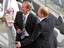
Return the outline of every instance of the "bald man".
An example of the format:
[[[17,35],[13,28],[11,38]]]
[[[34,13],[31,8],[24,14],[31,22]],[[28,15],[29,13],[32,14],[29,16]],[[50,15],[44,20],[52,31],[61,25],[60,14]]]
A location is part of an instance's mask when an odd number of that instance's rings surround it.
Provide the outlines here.
[[[33,48],[57,48],[56,43],[56,39],[53,31],[54,29],[54,23],[52,19],[53,18],[48,18],[49,16],[49,11],[47,7],[43,6],[44,7],[40,7],[38,10],[37,15],[38,20],[39,19],[38,23],[37,23],[39,27],[38,28],[36,27],[37,28],[36,31],[37,32],[39,33],[40,31],[40,33],[37,39],[33,45]]]

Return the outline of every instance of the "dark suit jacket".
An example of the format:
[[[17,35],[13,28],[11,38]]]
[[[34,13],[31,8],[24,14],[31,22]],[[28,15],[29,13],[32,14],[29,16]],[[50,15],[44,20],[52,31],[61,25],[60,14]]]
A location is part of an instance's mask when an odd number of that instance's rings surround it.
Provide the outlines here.
[[[54,26],[58,25],[57,19],[58,18],[53,15],[54,14],[49,13],[49,17],[48,18],[52,20],[52,22],[56,25]]]
[[[28,33],[31,34],[32,30],[33,32],[35,21],[36,23],[36,18],[31,12],[28,16],[25,27]],[[24,26],[23,25],[23,13],[19,11],[19,13],[18,11],[15,19],[14,25],[17,31],[18,28],[22,30]]]
[[[56,38],[53,31],[54,29],[54,24],[51,18],[47,18],[49,19],[45,19],[41,21],[38,25],[40,25],[39,29],[40,27],[39,31],[37,28],[38,31],[36,32],[40,32],[40,34],[37,39],[33,45],[33,48],[57,48],[56,39]]]
[[[25,28],[28,33],[31,36],[35,26],[35,24],[37,20],[37,18],[31,13],[29,14],[26,22]],[[16,30],[19,28],[20,29],[22,30],[24,26],[23,25],[23,13],[19,11],[19,12],[18,11],[15,19],[14,25]],[[24,46],[27,46],[26,48],[30,46],[30,43],[29,43],[29,46],[28,43],[27,43],[25,41],[24,42],[22,42],[22,46],[24,47]],[[21,42],[22,39],[21,39],[21,35],[17,35],[16,41],[20,41]],[[26,38],[25,40],[27,40]],[[29,42],[29,41],[26,41]],[[29,38],[29,37],[28,37]],[[28,46],[27,45],[28,45]]]

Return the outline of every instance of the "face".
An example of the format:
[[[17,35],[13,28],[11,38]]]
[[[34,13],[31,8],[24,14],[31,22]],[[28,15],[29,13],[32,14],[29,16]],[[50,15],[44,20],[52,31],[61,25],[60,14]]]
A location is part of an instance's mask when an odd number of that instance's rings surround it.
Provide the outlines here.
[[[24,14],[28,14],[27,13],[29,9],[27,8],[27,4],[23,3],[21,9]]]
[[[13,14],[14,12],[13,8],[10,8],[9,10],[10,14]]]
[[[14,12],[13,8],[10,8],[6,10],[7,12],[7,14],[11,14],[11,16]]]

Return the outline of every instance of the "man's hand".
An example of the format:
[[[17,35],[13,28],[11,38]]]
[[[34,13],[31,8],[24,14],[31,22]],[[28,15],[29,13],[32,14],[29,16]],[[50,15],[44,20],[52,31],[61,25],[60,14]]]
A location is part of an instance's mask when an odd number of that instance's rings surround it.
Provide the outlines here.
[[[16,43],[16,48],[20,48],[21,46],[21,44],[18,40]]]

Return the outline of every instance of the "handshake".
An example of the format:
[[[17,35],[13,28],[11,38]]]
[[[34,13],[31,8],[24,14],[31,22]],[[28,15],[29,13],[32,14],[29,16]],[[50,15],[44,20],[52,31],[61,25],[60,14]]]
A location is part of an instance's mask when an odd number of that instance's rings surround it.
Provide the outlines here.
[[[16,38],[17,39],[16,44],[16,48],[20,48],[21,47],[21,43],[19,42],[21,41],[23,38],[24,40],[25,36],[29,36],[29,35],[24,27],[21,31],[21,29],[17,29],[17,33]],[[21,40],[20,41],[19,40],[18,41],[19,37]]]
[[[29,35],[24,27],[22,30],[20,29],[17,30],[17,35],[16,36],[20,35],[20,36],[22,40],[25,36],[29,36]]]

